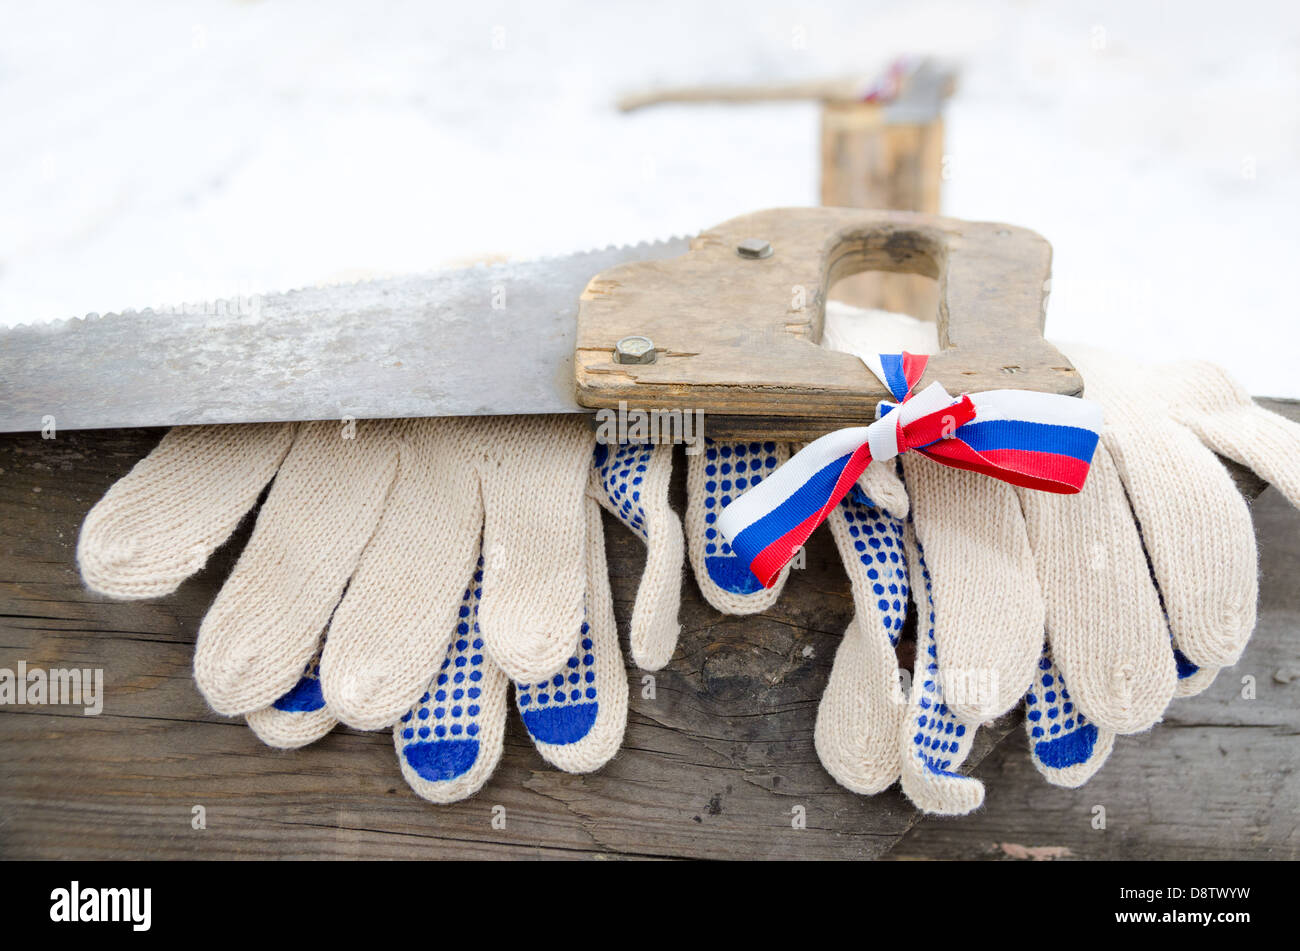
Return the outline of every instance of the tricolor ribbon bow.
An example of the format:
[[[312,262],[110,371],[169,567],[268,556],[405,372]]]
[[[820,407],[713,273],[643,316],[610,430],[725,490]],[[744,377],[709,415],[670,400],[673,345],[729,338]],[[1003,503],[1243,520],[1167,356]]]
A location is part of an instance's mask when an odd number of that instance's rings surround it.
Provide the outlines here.
[[[839,429],[808,444],[762,482],[728,504],[719,515],[718,527],[733,549],[765,587],[771,587],[779,573],[873,461],[883,461],[914,450],[946,466],[979,472],[1018,486],[1063,494],[1078,493],[1084,484],[1101,429],[1101,410],[1097,403],[1080,398],[1021,390],[997,390],[952,398],[938,381],[916,393],[911,392],[926,368],[927,356],[901,353],[864,361],[900,402],[879,404],[879,418],[868,426]]]

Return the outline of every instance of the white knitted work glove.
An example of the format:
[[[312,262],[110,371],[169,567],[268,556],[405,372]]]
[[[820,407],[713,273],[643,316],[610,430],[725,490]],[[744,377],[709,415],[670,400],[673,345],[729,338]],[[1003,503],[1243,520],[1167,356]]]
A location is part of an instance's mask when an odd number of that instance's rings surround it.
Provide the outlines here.
[[[814,740],[821,762],[838,782],[857,793],[876,794],[898,780],[909,799],[924,813],[963,814],[980,806],[984,795],[983,783],[957,772],[969,754],[978,724],[961,720],[953,713],[950,698],[985,686],[978,678],[941,676],[936,645],[932,578],[910,519],[894,517],[899,508],[875,504],[865,493],[856,491],[842,500],[828,520],[852,582],[856,613],[838,649],[818,711]],[[1114,734],[1097,735],[1065,697],[1041,701],[1031,693],[1025,699],[1030,710],[1043,701],[1065,711],[1059,721],[1070,736],[1089,739],[1088,744],[1031,744],[1031,755],[1038,769],[1055,785],[1078,786],[1106,759]],[[910,691],[900,689],[896,650],[910,592],[917,615],[917,644]],[[1045,654],[1040,673],[1049,682],[1059,673]]]
[[[463,601],[466,614],[440,668],[416,703],[394,726],[393,735],[400,768],[409,785],[422,797],[437,802],[455,801],[477,792],[494,770],[503,749],[506,714],[507,677],[485,652],[476,617],[482,575],[477,571]],[[527,732],[544,760],[567,772],[590,772],[601,768],[620,748],[626,723],[628,686],[610,598],[599,507],[593,499],[587,506],[589,608],[574,654],[553,674],[536,682],[515,684],[515,703]]]
[[[336,718],[363,729],[388,727],[416,704],[450,650],[456,652],[463,618],[472,612],[481,641],[480,664],[527,682],[549,680],[583,653],[582,642],[613,637],[611,605],[590,482],[600,482],[604,505],[616,510],[615,491],[639,495],[635,513],[615,512],[647,542],[649,553],[632,623],[631,642],[636,661],[654,670],[667,661],[676,643],[682,532],[666,501],[671,448],[596,448],[596,476],[591,463],[594,437],[581,420],[552,417],[378,421],[341,429],[337,423],[175,429],[88,514],[77,550],[84,578],[92,589],[124,598],[164,595],[205,562],[275,476],[248,545],[201,627],[196,652],[196,682],[218,712],[247,715],[256,732],[275,746],[301,745],[328,731]],[[626,688],[615,644],[612,668],[593,663],[606,704],[581,737],[570,730],[570,744],[602,750],[548,758],[594,769],[616,749],[625,721]],[[480,785],[501,752],[497,744],[486,770],[474,775]]]
[[[1300,427],[1255,405],[1220,369],[1203,363],[1143,367],[1123,358],[1076,346],[1062,347],[1084,377],[1087,396],[1102,404],[1106,424],[1083,491],[1071,497],[1035,492],[941,467],[923,458],[905,459],[904,469],[919,536],[934,574],[939,662],[946,668],[988,669],[997,687],[953,708],[967,720],[983,720],[1009,709],[1037,678],[1045,626],[1052,657],[1068,680],[1074,700],[1101,729],[1122,733],[1142,731],[1158,720],[1172,696],[1204,689],[1218,668],[1236,663],[1254,627],[1257,580],[1255,542],[1248,507],[1213,452],[1235,459],[1277,486],[1294,505],[1300,501]]]
[[[1256,406],[1220,369],[1202,363],[1149,368],[1072,346],[1066,352],[1085,377],[1088,396],[1102,403],[1107,422],[1084,491],[1073,497],[1016,489],[995,480],[906,456],[903,463],[916,529],[932,578],[934,631],[926,634],[924,605],[919,645],[935,686],[948,690],[947,702],[925,704],[929,679],[914,691],[903,729],[902,779],[905,791],[924,810],[960,814],[978,805],[983,791],[950,775],[968,753],[972,727],[1024,698],[1034,764],[1053,783],[1077,787],[1103,764],[1117,733],[1141,731],[1157,721],[1171,697],[1205,688],[1217,667],[1235,662],[1253,627],[1257,580],[1253,533],[1245,504],[1211,449],[1254,469],[1295,503],[1300,502],[1300,427]],[[856,597],[858,612],[836,659],[818,717],[818,750],[829,771],[848,788],[869,793],[886,787],[893,766],[881,737],[889,735],[899,711],[882,703],[891,651]],[[831,521],[842,553],[843,503]],[[868,521],[890,517],[877,509]]]
[[[503,751],[509,679],[486,650],[479,621],[483,577],[481,557],[462,595],[455,626],[443,660],[417,700],[392,727],[399,768],[411,788],[423,798],[440,803],[456,801],[477,793],[494,771]],[[545,760],[568,772],[589,772],[600,768],[619,750],[626,723],[628,686],[610,598],[599,507],[593,494],[584,504],[587,539],[587,611],[573,655],[553,674],[536,683],[514,683],[515,703],[526,731]],[[295,688],[270,707],[247,716],[250,727],[269,745],[285,748],[302,747],[326,734],[336,725],[320,689],[319,671],[309,668]],[[679,534],[676,575],[680,576],[681,550]]]

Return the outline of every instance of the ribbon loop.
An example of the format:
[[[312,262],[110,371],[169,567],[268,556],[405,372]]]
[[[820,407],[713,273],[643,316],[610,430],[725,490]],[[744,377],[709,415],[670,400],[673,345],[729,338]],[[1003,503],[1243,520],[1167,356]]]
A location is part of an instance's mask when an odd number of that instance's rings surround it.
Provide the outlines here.
[[[886,414],[867,427],[867,440],[873,461],[885,461],[911,448],[916,448],[932,440],[929,435],[931,427],[920,425],[931,416],[955,408],[952,399],[940,383],[936,382],[898,406],[885,407]],[[960,423],[953,414],[948,414],[949,432],[955,430]]]
[[[719,513],[718,528],[764,586],[770,587],[788,562],[872,462],[888,460],[906,451],[916,451],[946,466],[980,472],[1021,487],[1064,494],[1077,493],[1084,484],[1101,429],[1101,411],[1097,403],[1073,397],[1018,390],[1000,390],[952,398],[938,381],[915,394],[911,392],[923,373],[928,357],[904,353],[863,361],[885,382],[900,403],[880,405],[883,415],[868,426],[840,429],[808,444],[762,482],[734,500]]]

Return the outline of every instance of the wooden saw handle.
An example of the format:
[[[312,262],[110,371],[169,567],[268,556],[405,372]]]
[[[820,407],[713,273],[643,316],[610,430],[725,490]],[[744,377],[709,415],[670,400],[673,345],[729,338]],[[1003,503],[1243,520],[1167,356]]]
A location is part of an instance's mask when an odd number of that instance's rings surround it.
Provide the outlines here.
[[[918,273],[940,280],[939,353],[932,356],[920,386],[939,379],[953,394],[1011,387],[1077,396],[1083,383],[1069,362],[1042,337],[1051,260],[1051,245],[1034,231],[1002,224],[968,222],[919,213],[838,208],[770,209],[732,219],[693,238],[689,253],[673,259],[625,264],[600,273],[589,282],[579,306],[575,367],[577,400],[584,406],[704,410],[713,436],[804,439],[873,419],[877,402],[891,396],[856,356],[820,348],[827,290],[839,279],[864,270]],[[615,361],[615,342],[630,336],[648,337],[654,344],[655,362],[634,365]],[[770,257],[744,257],[736,249],[750,238],[771,244]]]

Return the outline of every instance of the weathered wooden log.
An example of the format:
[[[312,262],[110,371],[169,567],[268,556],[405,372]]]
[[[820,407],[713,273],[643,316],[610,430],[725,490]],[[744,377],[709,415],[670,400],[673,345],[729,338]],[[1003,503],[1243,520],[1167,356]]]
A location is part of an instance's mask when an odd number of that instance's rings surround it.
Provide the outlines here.
[[[267,749],[238,721],[208,711],[191,680],[192,645],[200,621],[246,540],[252,519],[172,598],[115,603],[85,591],[76,572],[75,543],[83,515],[161,436],[160,429],[62,433],[52,441],[33,434],[0,435],[0,667],[102,667],[106,694],[100,716],[65,707],[0,706],[0,857],[432,857],[545,856],[870,858],[886,855],[919,819],[896,787],[877,797],[859,797],[836,785],[817,760],[812,737],[816,707],[852,606],[846,579],[827,532],[817,532],[777,607],[755,618],[723,617],[705,603],[692,582],[684,587],[682,642],[671,664],[650,680],[630,667],[633,690],[624,750],[593,776],[571,776],[553,770],[537,756],[521,726],[512,719],[500,768],[479,796],[453,806],[434,806],[412,795],[400,778],[390,735],[340,729],[312,747],[290,753]],[[641,544],[607,519],[607,545],[619,628],[625,630],[644,558]],[[974,768],[1016,722],[1009,716],[981,733],[969,765]],[[682,510],[682,465],[674,481],[674,506]],[[1222,794],[1255,778],[1224,777]],[[505,807],[505,829],[492,827],[493,808]],[[206,829],[193,829],[196,806],[202,806]],[[1271,404],[1300,419],[1300,404]]]

